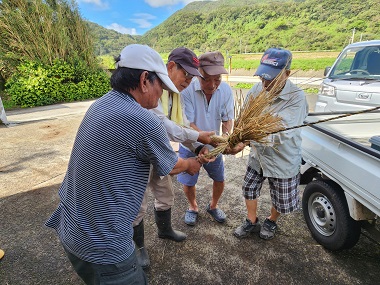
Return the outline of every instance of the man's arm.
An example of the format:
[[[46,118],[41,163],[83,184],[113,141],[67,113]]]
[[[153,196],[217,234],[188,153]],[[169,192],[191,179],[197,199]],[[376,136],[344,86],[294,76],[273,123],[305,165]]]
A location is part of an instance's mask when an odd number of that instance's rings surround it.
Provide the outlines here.
[[[297,94],[299,96],[294,96],[290,101],[289,99],[288,105],[280,112],[278,114],[281,118],[285,128],[297,126],[302,124],[308,113],[308,106],[306,98],[302,90],[301,92]],[[293,135],[299,132],[299,129],[293,129],[274,134],[269,136],[269,140],[270,140],[275,144],[281,144],[285,141],[295,136]]]
[[[225,121],[222,122],[222,135],[230,135],[232,132],[233,122],[232,118],[231,120]]]
[[[222,126],[221,132],[222,130],[222,135],[230,135],[232,131],[233,125],[234,115],[235,117],[234,110],[234,98],[233,93],[231,88],[228,84],[224,84],[222,90],[224,92],[224,96],[223,109],[221,116],[222,116]]]
[[[189,143],[194,142],[198,140],[199,134],[198,132],[189,128],[186,128],[181,126],[167,118],[162,109],[161,103],[159,100],[159,104],[156,108],[149,110],[158,116],[161,120],[162,121],[169,138],[170,141],[177,142],[187,142]]]
[[[190,122],[190,127],[195,130],[199,132],[201,131],[196,125],[196,124],[192,122],[191,124]]]
[[[198,159],[199,158],[190,158],[186,159],[178,158],[178,160],[171,172],[168,174],[173,175],[183,172],[186,172],[191,175],[193,175],[199,172],[201,165],[201,164]]]

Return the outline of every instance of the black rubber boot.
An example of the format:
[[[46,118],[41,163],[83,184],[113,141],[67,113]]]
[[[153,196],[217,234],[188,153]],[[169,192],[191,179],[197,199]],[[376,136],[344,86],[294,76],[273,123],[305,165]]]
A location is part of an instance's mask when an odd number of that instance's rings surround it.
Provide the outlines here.
[[[141,266],[143,269],[147,269],[150,265],[150,261],[148,253],[145,247],[144,246],[144,221],[142,220],[139,225],[138,225],[132,228],[134,229],[133,239],[136,245],[137,250],[136,253],[138,262]]]
[[[185,240],[187,236],[185,233],[175,230],[172,229],[171,222],[171,207],[170,209],[163,211],[159,211],[155,210],[155,219],[158,229],[158,234],[159,238],[168,239],[175,240],[173,241],[179,242]]]

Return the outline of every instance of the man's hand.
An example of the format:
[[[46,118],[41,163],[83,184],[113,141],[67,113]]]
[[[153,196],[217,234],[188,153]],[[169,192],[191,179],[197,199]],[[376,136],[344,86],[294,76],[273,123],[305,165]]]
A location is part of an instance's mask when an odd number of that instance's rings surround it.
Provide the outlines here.
[[[202,164],[209,163],[209,162],[213,162],[217,159],[216,158],[215,156],[210,158],[206,158],[205,155],[207,155],[209,153],[209,149],[206,147],[208,146],[204,146],[200,151],[197,157],[198,161]]]
[[[227,147],[223,153],[226,154],[234,155],[238,153],[244,149],[246,145],[247,144],[245,144],[241,142],[237,144],[237,145],[232,148],[231,149],[228,145]]]
[[[190,158],[186,159],[188,163],[188,166],[186,172],[187,173],[191,175],[193,175],[199,172],[201,165],[202,165],[201,162],[199,162],[197,157],[192,157],[194,158]]]
[[[202,143],[205,144],[210,144],[212,145],[213,143],[211,137],[211,136],[215,135],[215,132],[213,131],[199,131],[199,136],[197,141]]]

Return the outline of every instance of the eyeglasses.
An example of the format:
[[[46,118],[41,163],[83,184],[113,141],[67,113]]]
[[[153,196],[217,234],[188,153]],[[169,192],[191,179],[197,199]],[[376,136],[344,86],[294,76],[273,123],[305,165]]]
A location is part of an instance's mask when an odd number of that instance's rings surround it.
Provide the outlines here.
[[[195,76],[193,75],[188,73],[182,66],[177,63],[176,62],[177,69],[181,69],[184,73],[186,79],[191,79]]]
[[[186,79],[192,79],[194,76],[195,75],[189,74],[185,69],[181,69],[184,71],[184,76],[185,74]]]

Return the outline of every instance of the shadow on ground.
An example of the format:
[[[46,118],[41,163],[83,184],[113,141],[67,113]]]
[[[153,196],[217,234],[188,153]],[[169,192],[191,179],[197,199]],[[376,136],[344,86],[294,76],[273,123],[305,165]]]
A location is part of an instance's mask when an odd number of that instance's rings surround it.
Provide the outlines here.
[[[362,235],[357,245],[352,249],[336,253],[329,252],[315,242],[308,231],[301,212],[282,217],[279,223],[279,230],[275,240],[263,241],[256,234],[242,240],[236,239],[232,233],[245,217],[245,209],[240,190],[246,164],[246,158],[237,158],[230,156],[226,158],[226,188],[219,205],[228,215],[227,223],[222,225],[213,221],[205,210],[210,198],[211,180],[202,171],[197,191],[197,198],[200,209],[199,223],[194,227],[187,227],[183,221],[184,213],[187,207],[186,199],[181,190],[181,186],[175,181],[176,195],[176,203],[173,209],[173,223],[176,228],[187,233],[188,237],[186,241],[179,243],[158,238],[154,221],[152,198],[150,196],[148,213],[145,220],[146,234],[146,245],[151,258],[151,268],[147,273],[150,284],[379,284],[380,246]],[[48,284],[63,285],[82,284],[67,259],[54,231],[45,227],[44,223],[58,204],[57,192],[59,183],[48,187],[40,188],[6,197],[0,199],[0,212],[1,222],[0,247],[7,253],[0,263],[0,284],[16,285],[21,284]],[[262,196],[259,211],[262,220],[267,214],[270,208],[267,184]]]

